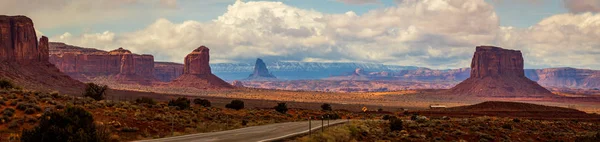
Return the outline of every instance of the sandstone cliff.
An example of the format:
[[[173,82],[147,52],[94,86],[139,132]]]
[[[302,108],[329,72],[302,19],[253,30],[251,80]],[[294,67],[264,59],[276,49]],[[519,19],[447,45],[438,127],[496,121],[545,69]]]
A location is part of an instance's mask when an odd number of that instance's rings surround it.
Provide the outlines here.
[[[154,78],[154,59],[152,55],[142,55],[134,54],[128,50],[121,48],[116,49],[109,52],[98,50],[67,45],[62,43],[50,43],[50,62],[56,65],[61,71],[78,80],[83,81],[88,81],[100,77],[118,81],[119,83],[136,84],[150,84],[157,79]]]
[[[57,90],[66,93],[80,93],[84,87],[82,83],[72,79],[68,76],[62,73],[53,65],[48,60],[49,45],[47,37],[41,37],[38,44],[37,38],[32,20],[24,16],[4,16],[0,15],[0,78],[8,79],[23,87],[41,91],[50,91]]]
[[[453,95],[465,95],[481,97],[533,97],[554,97],[552,93],[535,82],[525,77],[523,66],[523,59],[520,51],[503,49],[498,47],[484,46],[478,46],[472,60],[470,77],[449,90],[448,92]]]
[[[168,62],[155,62],[154,65],[154,76],[159,80],[163,82],[169,82],[175,79],[181,75],[183,74],[184,66],[183,64]]]
[[[184,58],[184,73],[176,79],[168,83],[172,86],[179,87],[192,87],[202,89],[230,89],[234,87],[213,74],[210,69],[209,63],[210,57],[208,47],[202,46],[194,50]]]

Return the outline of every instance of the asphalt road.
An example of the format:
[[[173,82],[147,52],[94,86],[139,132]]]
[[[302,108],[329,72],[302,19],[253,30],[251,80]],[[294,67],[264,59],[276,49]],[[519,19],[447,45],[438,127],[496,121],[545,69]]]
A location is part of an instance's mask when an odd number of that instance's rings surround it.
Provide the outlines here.
[[[272,124],[260,126],[256,126],[232,130],[208,133],[204,133],[194,134],[157,139],[138,141],[141,142],[264,142],[278,140],[308,133],[309,124],[307,120],[302,122],[293,122]],[[312,120],[312,128],[313,132],[317,131],[321,131],[321,120]],[[347,120],[330,120],[329,125],[327,125],[327,121],[324,122],[325,127],[347,122]]]

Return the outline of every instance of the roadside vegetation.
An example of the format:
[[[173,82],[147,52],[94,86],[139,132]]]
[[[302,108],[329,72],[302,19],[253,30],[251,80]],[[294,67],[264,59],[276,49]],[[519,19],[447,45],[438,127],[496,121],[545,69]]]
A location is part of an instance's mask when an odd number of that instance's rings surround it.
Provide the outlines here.
[[[293,140],[295,141],[307,142],[320,141],[487,141],[564,141],[595,142],[600,141],[600,124],[597,122],[582,122],[567,120],[540,120],[518,119],[490,117],[460,118],[429,118],[417,115],[408,115],[397,118],[394,116],[387,116],[388,120],[377,121],[373,120],[357,121],[352,121],[351,123],[327,128],[324,133],[319,132],[310,136],[304,136]]]
[[[68,141],[126,141],[158,138],[196,133],[220,131],[267,124],[296,121],[305,121],[309,118],[318,118],[326,114],[340,118],[356,118],[363,115],[345,111],[338,111],[324,112],[317,110],[308,110],[292,108],[288,108],[288,104],[269,108],[247,108],[242,100],[234,100],[227,104],[227,108],[222,105],[216,107],[212,105],[210,100],[199,98],[173,98],[169,101],[160,101],[145,97],[135,98],[130,101],[117,101],[108,99],[105,87],[97,85],[88,84],[89,87],[84,95],[75,96],[63,94],[56,92],[40,92],[21,89],[13,85],[10,81],[6,81],[3,89],[0,89],[0,141],[40,141],[40,137],[45,140]],[[49,135],[62,137],[56,137],[46,138]],[[0,87],[4,83],[0,79]]]

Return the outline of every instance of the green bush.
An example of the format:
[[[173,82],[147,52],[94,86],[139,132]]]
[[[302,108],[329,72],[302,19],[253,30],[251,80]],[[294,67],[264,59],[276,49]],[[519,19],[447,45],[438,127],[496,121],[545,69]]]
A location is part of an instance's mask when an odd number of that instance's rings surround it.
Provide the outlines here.
[[[211,102],[209,100],[196,98],[196,99],[193,100],[194,104],[203,106],[204,107],[211,107]]]
[[[4,79],[0,79],[0,89],[10,89],[15,88],[15,85],[9,80]]]
[[[15,111],[15,109],[9,108],[5,108],[2,113],[3,113],[4,116],[11,117],[14,115]]]
[[[153,99],[148,97],[141,97],[143,98],[139,98],[134,101],[139,104],[144,104],[155,105],[156,103],[157,102]]]
[[[48,112],[43,114],[42,118],[48,118],[46,119],[41,119],[39,125],[34,128],[30,130],[26,130],[22,131],[21,137],[21,141],[26,142],[56,141],[67,142],[76,141],[97,142],[101,142],[108,141],[107,137],[107,133],[100,133],[96,128],[93,117],[89,112],[80,107],[67,107],[64,111],[60,112]]]
[[[178,107],[179,110],[182,110],[190,108],[190,100],[184,97],[180,97],[175,100],[170,100],[168,104],[168,106],[174,106]]]
[[[321,105],[322,110],[325,111],[332,111],[332,108],[330,104],[325,103]]]
[[[228,104],[226,104],[226,108],[235,109],[235,110],[239,110],[244,108],[244,102],[240,100],[233,100]]]
[[[390,120],[389,124],[390,122],[390,126],[389,127],[391,131],[399,131],[403,129],[403,123],[401,119],[397,119],[393,118],[388,120]]]
[[[287,105],[286,103],[278,103],[278,105],[273,108],[278,112],[283,113],[285,113],[283,114],[287,113],[288,110]]]
[[[103,100],[105,96],[106,91],[109,89],[108,86],[104,85],[102,86],[92,83],[87,83],[86,86],[84,95],[85,97],[89,97],[94,99],[98,101],[99,100]]]
[[[27,114],[33,114],[37,111],[33,108],[27,108],[24,112]]]

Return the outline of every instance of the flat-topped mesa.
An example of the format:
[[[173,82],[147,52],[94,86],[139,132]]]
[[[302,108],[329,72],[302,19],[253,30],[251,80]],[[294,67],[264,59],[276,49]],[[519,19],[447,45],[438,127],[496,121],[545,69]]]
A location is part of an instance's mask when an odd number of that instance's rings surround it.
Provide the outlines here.
[[[470,77],[475,78],[494,77],[503,76],[513,76],[524,77],[524,66],[522,54],[519,50],[511,50],[503,49],[499,47],[489,46],[478,46],[473,56],[471,67],[472,68]]]
[[[38,45],[38,41],[32,20],[30,18],[23,16],[8,16],[0,15],[0,61],[9,61],[7,62],[15,61],[22,64],[28,64],[34,62],[47,62],[47,54],[41,53],[48,49],[41,49]],[[40,42],[45,42],[45,48],[48,44],[47,39],[48,38],[42,37]]]
[[[53,65],[49,61],[49,45],[48,38],[43,36],[38,40],[33,22],[30,18],[23,16],[10,16],[0,15],[0,78],[7,79],[20,86],[27,88],[34,89],[38,91],[61,91],[64,93],[68,93],[79,94],[84,87],[84,84],[73,79],[62,73]]]
[[[481,97],[508,97],[512,98],[519,97],[527,98],[532,97],[536,98],[553,97],[552,93],[535,82],[525,77],[524,73],[522,53],[520,51],[503,49],[498,47],[486,46],[478,46],[472,60],[471,71],[470,77],[449,90],[449,93],[455,95],[467,95]]]
[[[184,66],[184,74],[192,74],[196,75],[211,74],[211,69],[209,63],[210,57],[208,48],[204,46],[200,46],[185,57]]]

